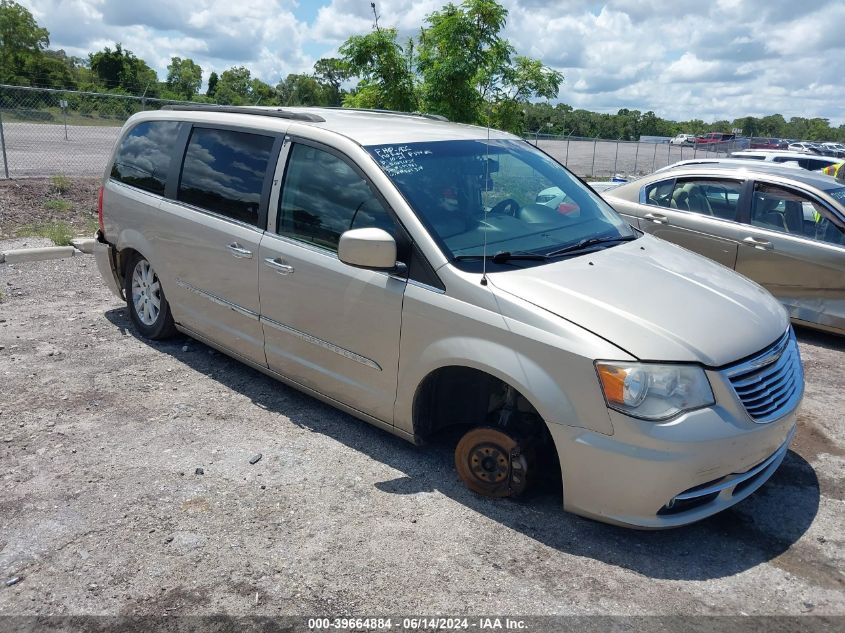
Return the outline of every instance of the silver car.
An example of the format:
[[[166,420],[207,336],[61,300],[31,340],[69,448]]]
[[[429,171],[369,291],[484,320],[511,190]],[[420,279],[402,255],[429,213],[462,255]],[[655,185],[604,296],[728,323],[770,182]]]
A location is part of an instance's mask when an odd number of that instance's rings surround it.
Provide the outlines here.
[[[748,165],[729,162],[682,164],[624,185],[603,195],[630,222],[644,231],[708,257],[760,283],[782,302],[794,323],[845,335],[845,186],[834,178],[793,168],[758,164]]]
[[[513,135],[419,115],[330,109],[240,109],[200,106],[137,114],[125,123],[101,189],[97,261],[105,280],[126,305],[136,328],[145,337],[160,338],[179,330],[313,396],[415,444],[455,429],[462,434],[454,450],[457,474],[473,492],[490,497],[518,496],[539,476],[560,477],[565,509],[599,520],[643,528],[665,528],[694,522],[735,504],[758,489],[781,463],[792,440],[804,384],[798,349],[784,308],[764,289],[716,263],[634,229],[606,203],[550,157]],[[553,187],[565,194],[566,208],[539,203],[536,196]]]

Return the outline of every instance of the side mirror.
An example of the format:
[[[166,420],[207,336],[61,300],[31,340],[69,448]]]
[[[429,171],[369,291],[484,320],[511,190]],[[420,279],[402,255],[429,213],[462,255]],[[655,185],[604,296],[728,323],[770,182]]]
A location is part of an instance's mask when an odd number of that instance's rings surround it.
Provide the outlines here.
[[[362,228],[345,231],[340,237],[338,247],[338,258],[342,262],[355,267],[383,271],[393,271],[397,269],[396,252],[396,241],[391,235],[382,229],[376,228]]]

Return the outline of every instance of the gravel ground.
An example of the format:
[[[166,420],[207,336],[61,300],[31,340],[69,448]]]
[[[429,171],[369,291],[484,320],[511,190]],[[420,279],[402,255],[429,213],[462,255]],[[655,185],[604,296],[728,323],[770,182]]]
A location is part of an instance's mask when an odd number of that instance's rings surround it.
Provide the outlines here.
[[[448,444],[417,448],[280,384],[184,336],[161,344],[138,339],[121,304],[102,286],[92,257],[0,267],[0,579],[21,577],[13,586],[0,585],[0,614],[309,614],[313,615],[409,613],[608,614],[845,614],[845,417],[845,346],[842,339],[806,332],[799,333],[807,375],[807,392],[793,449],[771,481],[741,505],[696,525],[666,532],[638,532],[595,523],[561,511],[559,492],[545,488],[521,501],[480,499],[464,489],[454,474]]]

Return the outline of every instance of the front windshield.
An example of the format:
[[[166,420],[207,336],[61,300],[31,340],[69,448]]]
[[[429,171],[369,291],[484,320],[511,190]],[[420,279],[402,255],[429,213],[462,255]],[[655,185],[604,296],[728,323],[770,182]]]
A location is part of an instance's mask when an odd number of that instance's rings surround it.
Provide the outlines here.
[[[396,185],[452,261],[464,261],[500,253],[543,256],[596,237],[609,242],[616,238],[631,239],[635,232],[603,200],[589,190],[555,161],[525,142],[510,140],[454,140],[430,142],[372,146],[366,148]]]

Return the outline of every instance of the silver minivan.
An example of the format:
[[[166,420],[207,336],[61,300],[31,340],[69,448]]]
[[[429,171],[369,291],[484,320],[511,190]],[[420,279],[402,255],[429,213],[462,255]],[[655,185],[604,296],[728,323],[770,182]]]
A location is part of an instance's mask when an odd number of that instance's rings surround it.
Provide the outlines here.
[[[737,503],[760,487],[781,463],[792,440],[804,384],[797,344],[784,309],[766,290],[720,265],[631,227],[605,202],[549,156],[513,135],[420,115],[335,109],[183,107],[132,116],[120,135],[101,190],[97,261],[105,280],[126,305],[140,334],[155,339],[180,331],[412,443],[422,443],[439,433],[457,431],[456,472],[472,491],[490,497],[516,496],[548,470],[562,479],[564,509],[603,521],[644,528],[672,527],[696,521]],[[553,187],[565,193],[565,205],[537,202],[537,194]]]

